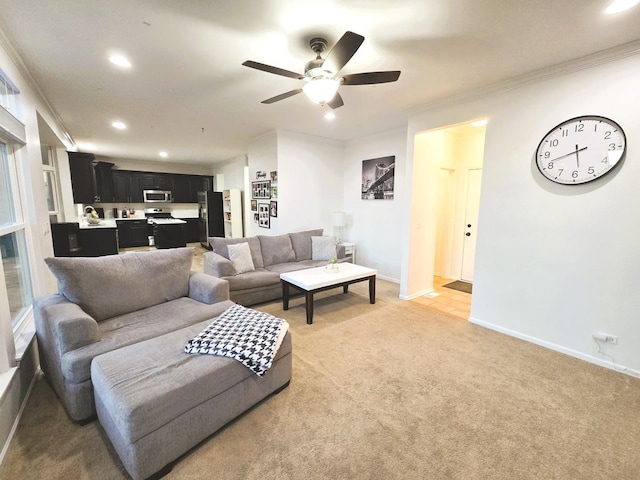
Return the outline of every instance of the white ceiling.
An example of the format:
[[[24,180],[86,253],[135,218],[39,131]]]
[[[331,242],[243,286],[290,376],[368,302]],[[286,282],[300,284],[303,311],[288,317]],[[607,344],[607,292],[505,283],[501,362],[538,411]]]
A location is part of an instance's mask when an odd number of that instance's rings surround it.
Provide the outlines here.
[[[610,0],[129,0],[0,0],[1,26],[75,143],[93,142],[97,155],[159,161],[158,151],[169,151],[168,161],[196,164],[224,161],[246,152],[248,140],[272,129],[285,129],[338,140],[349,140],[406,125],[409,114],[430,103],[640,39],[640,6],[617,16],[602,14]],[[330,123],[323,118],[323,109],[301,94],[268,106],[260,101],[300,86],[303,82],[243,67],[242,62],[248,59],[303,73],[305,63],[315,57],[307,45],[310,37],[325,36],[331,47],[347,29],[365,36],[366,40],[341,74],[383,70],[402,70],[399,82],[370,86],[342,86],[340,92],[346,105],[336,110],[337,118]],[[120,70],[106,60],[113,51],[127,55],[134,66],[128,71]],[[127,131],[117,131],[109,124],[118,119],[129,125]]]

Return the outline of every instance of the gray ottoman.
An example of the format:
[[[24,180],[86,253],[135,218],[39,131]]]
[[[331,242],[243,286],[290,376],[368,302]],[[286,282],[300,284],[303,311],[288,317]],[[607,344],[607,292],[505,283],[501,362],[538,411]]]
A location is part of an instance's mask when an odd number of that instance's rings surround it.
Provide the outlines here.
[[[91,372],[98,418],[126,469],[134,480],[141,480],[158,472],[230,421],[270,394],[289,384],[292,368],[292,347],[290,333],[286,335],[269,371],[261,379],[238,361],[228,358],[209,355],[187,354],[183,352],[186,342],[203,330],[212,320],[208,320],[199,324],[95,357],[92,362]]]

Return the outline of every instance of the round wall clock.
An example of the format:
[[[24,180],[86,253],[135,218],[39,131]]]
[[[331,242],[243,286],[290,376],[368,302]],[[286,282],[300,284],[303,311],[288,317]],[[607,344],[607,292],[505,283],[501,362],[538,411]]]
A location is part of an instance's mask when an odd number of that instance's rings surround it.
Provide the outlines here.
[[[604,175],[613,169],[623,159],[626,149],[626,138],[623,130],[617,123],[605,117],[588,115],[577,117],[566,121],[558,125],[548,132],[539,144],[536,153],[536,164],[543,176],[554,182],[568,185],[581,184],[592,181]]]

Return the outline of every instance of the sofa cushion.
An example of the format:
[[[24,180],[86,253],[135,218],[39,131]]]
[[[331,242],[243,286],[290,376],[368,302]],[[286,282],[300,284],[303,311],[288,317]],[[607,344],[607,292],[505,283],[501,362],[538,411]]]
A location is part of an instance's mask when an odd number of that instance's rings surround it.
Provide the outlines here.
[[[251,288],[262,287],[268,285],[280,285],[280,278],[279,273],[268,271],[263,268],[254,271],[223,278],[229,282],[229,287],[230,291],[250,289]]]
[[[240,243],[236,244],[227,245],[230,259],[237,274],[238,274],[256,270],[255,269],[252,259],[250,248],[248,243]]]
[[[283,234],[285,235],[267,236],[258,235],[261,247],[263,262],[265,267],[270,265],[293,261],[296,259],[289,234]]]
[[[280,264],[270,265],[272,266],[265,267],[268,271],[273,272],[280,274],[305,269],[323,266],[327,266],[327,261],[304,260],[299,262],[288,262]]]
[[[228,308],[234,303],[227,300],[210,305],[202,303],[187,297],[183,297],[178,299],[135,312],[111,318],[98,324],[101,337],[99,341],[68,352],[63,355],[61,361],[61,370],[65,379],[69,382],[78,383],[89,380],[91,363],[94,357],[119,348],[152,338],[216,317]]]
[[[114,255],[91,258],[46,258],[45,261],[57,279],[59,291],[70,301],[77,304],[97,321],[149,307],[188,295],[189,279],[194,251],[190,248],[175,248],[144,252],[132,252],[121,255]]]
[[[251,253],[253,263],[255,268],[263,268],[264,266],[260,243],[257,237],[252,237],[231,238],[215,237],[209,237],[208,240],[214,252],[230,260],[227,246],[233,244],[244,243],[248,243]]]
[[[312,247],[311,236],[322,236],[323,232],[323,229],[314,229],[316,230],[311,230],[291,233],[289,234],[293,248],[295,253],[296,261],[310,260],[312,255]]]
[[[312,246],[312,260],[330,260],[337,257],[336,241],[335,237],[329,236],[311,236]]]

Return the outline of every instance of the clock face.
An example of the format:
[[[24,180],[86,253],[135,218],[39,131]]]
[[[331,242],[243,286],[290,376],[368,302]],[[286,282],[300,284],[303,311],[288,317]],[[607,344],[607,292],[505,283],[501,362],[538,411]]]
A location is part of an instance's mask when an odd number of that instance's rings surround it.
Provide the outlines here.
[[[626,137],[621,127],[615,122],[607,118],[598,116],[581,116],[564,122],[552,129],[541,141],[536,151],[536,164],[543,176],[557,183],[570,185],[586,183],[601,177],[613,169],[623,159],[626,149]]]

